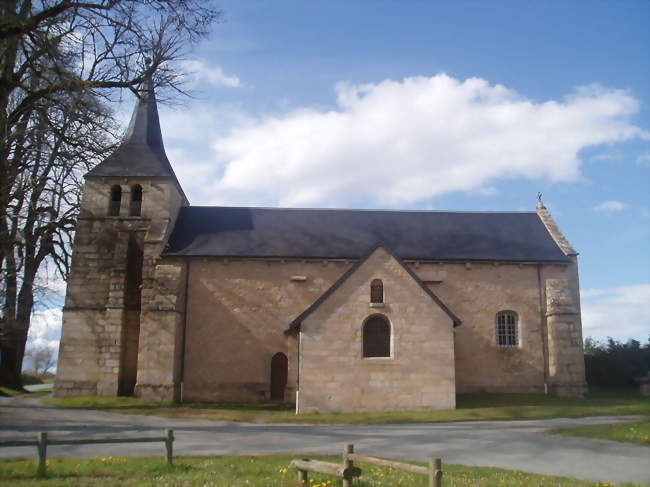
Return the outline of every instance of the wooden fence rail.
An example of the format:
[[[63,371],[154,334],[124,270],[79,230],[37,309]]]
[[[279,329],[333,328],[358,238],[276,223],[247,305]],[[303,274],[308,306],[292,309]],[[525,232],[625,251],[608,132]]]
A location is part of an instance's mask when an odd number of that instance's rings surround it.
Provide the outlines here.
[[[132,443],[159,442],[164,442],[166,453],[166,463],[171,466],[173,459],[173,443],[174,439],[173,430],[165,429],[165,436],[159,437],[146,437],[140,438],[118,437],[111,437],[80,439],[60,439],[48,438],[47,432],[39,432],[36,441],[32,440],[23,440],[1,441],[0,447],[33,446],[37,446],[38,462],[38,474],[43,476],[46,472],[47,445],[64,445],[97,444]]]
[[[344,479],[350,479],[361,475],[361,470],[355,466],[350,467],[323,461],[304,459],[295,459],[290,462],[290,467],[298,469],[299,475],[299,482],[304,483],[308,482],[307,472],[313,472],[325,474],[343,478]]]
[[[429,480],[429,487],[442,487],[442,460],[439,458],[430,458],[428,467],[421,466],[374,457],[355,454],[353,445],[347,445],[343,456],[344,461],[348,461],[351,466],[353,462],[368,463],[374,465],[381,466],[423,475],[427,476]],[[352,483],[346,484],[344,480],[343,487],[352,487]]]
[[[428,475],[429,471],[427,467],[405,463],[382,459],[381,458],[365,456],[356,454],[347,455],[348,459],[357,462],[367,463],[379,466],[387,467],[424,475]]]
[[[342,487],[352,487],[353,478],[361,476],[361,469],[355,466],[353,462],[368,463],[374,465],[396,469],[427,476],[429,480],[429,487],[442,487],[442,460],[438,458],[430,458],[428,467],[367,456],[355,454],[353,444],[347,444],[344,449],[342,457],[342,464],[337,464],[307,459],[293,459],[289,466],[298,470],[298,479],[301,485],[308,485],[308,472],[313,472],[330,475],[342,478]]]

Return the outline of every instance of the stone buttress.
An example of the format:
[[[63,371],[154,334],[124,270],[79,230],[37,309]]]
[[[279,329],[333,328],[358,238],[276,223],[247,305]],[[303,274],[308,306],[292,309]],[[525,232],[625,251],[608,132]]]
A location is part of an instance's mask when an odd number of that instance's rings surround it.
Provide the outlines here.
[[[571,263],[567,266],[566,275],[561,278],[549,277],[544,280],[545,310],[548,358],[547,369],[547,380],[550,393],[561,396],[583,396],[587,391],[584,360],[580,303],[577,253],[562,233],[545,206],[539,201],[536,210],[538,215],[562,251],[571,259]]]

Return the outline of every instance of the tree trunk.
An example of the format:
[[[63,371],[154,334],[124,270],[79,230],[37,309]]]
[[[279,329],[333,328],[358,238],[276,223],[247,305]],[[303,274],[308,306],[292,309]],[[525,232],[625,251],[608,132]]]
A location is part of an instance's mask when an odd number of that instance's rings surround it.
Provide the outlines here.
[[[14,337],[8,337],[2,342],[0,369],[0,384],[5,387],[16,390],[23,390],[22,379],[19,364],[20,360],[17,358],[22,356],[24,352],[24,345],[21,350],[19,344],[19,340],[15,340]]]

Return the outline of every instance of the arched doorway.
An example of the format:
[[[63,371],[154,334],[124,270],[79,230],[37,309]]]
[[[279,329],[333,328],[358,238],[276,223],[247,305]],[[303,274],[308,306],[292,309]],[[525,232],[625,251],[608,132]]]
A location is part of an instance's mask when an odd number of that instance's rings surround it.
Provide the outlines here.
[[[288,377],[288,360],[285,354],[281,352],[277,352],[273,357],[271,361],[270,395],[270,400],[283,401]]]

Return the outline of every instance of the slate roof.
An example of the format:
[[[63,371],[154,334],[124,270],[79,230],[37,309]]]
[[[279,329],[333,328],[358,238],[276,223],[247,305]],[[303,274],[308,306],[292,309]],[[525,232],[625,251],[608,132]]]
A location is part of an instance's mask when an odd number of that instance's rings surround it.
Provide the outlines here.
[[[315,209],[255,208],[243,207],[193,207],[182,207],[163,255],[198,256],[290,258],[326,258],[359,259],[374,245],[382,243],[402,259],[471,261],[490,260],[522,262],[570,262],[568,258],[555,242],[535,212],[470,212]]]
[[[156,99],[152,81],[148,80],[135,108],[127,131],[122,142],[112,154],[85,175],[88,177],[172,177],[180,189],[176,176],[165,152],[160,125]]]
[[[390,248],[385,245],[380,243],[368,249],[360,259],[352,266],[329,288],[315,301],[304,311],[290,323],[289,328],[283,333],[288,334],[294,332],[299,331],[302,323],[310,314],[318,308],[323,301],[332,294],[353,274],[357,271],[370,256],[374,253],[377,248],[382,247],[394,258],[416,282],[431,299],[452,319],[455,328],[463,323],[440,299],[417,275],[411,268],[404,263],[402,259],[393,252]]]

